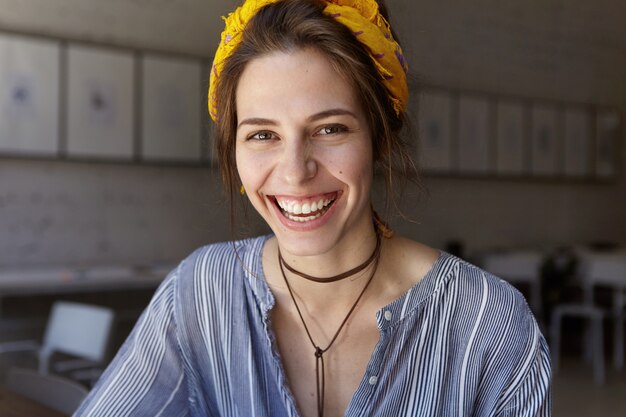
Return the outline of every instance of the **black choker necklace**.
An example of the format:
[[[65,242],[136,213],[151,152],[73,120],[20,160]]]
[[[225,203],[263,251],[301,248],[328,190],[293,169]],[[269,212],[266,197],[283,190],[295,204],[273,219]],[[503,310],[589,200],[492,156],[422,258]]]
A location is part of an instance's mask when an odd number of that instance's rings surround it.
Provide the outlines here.
[[[329,350],[337,338],[339,334],[358,304],[372,280],[377,270],[378,264],[380,258],[381,238],[381,234],[377,228],[376,237],[377,241],[376,246],[371,256],[363,263],[355,268],[341,274],[327,278],[320,278],[309,276],[291,268],[283,259],[279,248],[278,251],[278,257],[280,270],[285,282],[292,300],[308,337],[314,349],[314,354],[316,362],[316,379],[317,401],[318,417],[323,417],[324,411],[324,400],[325,382],[324,361],[323,354]],[[374,263],[371,274],[356,300],[348,312],[326,348],[323,349],[316,344],[308,328],[294,295],[293,291],[285,274],[283,267],[284,265],[290,271],[304,278],[317,282],[333,282],[353,275],[363,270]]]
[[[289,265],[282,256],[280,249],[278,252],[279,262],[289,271],[305,279],[320,283],[335,282],[354,275],[370,266],[373,261],[380,255],[381,239],[380,233],[376,232],[376,247],[369,258],[361,264],[343,273],[328,277],[321,278],[309,275],[297,270]]]

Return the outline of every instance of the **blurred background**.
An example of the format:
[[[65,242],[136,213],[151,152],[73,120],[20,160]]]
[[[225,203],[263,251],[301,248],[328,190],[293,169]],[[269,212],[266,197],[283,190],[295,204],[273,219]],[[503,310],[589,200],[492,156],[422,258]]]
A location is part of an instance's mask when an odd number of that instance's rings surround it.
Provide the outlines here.
[[[554,390],[555,416],[624,416],[626,372],[623,368],[626,271],[626,128],[626,3],[621,0],[551,0],[516,2],[433,0],[392,0],[387,5],[408,60],[413,97],[408,112],[413,126],[407,137],[422,172],[421,187],[410,185],[402,191],[401,208],[405,216],[388,215],[396,231],[470,260],[514,283],[526,296],[552,346],[560,352]],[[35,366],[37,361],[20,352],[48,342],[52,306],[60,300],[107,307],[115,317],[110,329],[104,329],[105,353],[91,360],[80,383],[88,386],[125,337],[166,272],[199,245],[267,232],[254,215],[231,231],[228,208],[213,155],[209,120],[205,113],[208,71],[223,25],[221,18],[239,2],[228,0],[0,0],[0,345],[1,378],[12,365]],[[71,377],[78,373],[71,363],[57,372]],[[382,180],[375,198],[382,208]],[[70,359],[60,354],[62,366]]]

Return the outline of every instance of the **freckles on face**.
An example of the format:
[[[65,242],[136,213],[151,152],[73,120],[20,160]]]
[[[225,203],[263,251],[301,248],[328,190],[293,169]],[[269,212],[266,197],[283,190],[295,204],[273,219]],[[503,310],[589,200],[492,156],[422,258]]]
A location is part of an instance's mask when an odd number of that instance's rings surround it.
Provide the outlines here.
[[[307,49],[290,52],[274,52],[255,59],[248,64],[241,77],[236,92],[236,106],[238,118],[236,149],[240,174],[247,171],[253,161],[249,160],[243,161],[244,154],[254,156],[256,163],[272,158],[263,158],[260,154],[271,154],[281,144],[298,140],[307,140],[306,144],[296,150],[303,153],[322,155],[329,166],[335,167],[335,173],[341,175],[336,169],[343,164],[362,160],[354,156],[371,155],[371,144],[368,137],[369,129],[352,85],[339,74],[325,56],[314,50]],[[338,143],[337,136],[316,134],[315,129],[332,124],[346,124],[351,133],[351,148],[321,149],[320,143],[331,145]],[[265,133],[253,138],[260,140],[248,141],[249,137],[259,130]],[[346,113],[350,116],[332,114],[339,111]],[[367,162],[371,165],[371,156]]]
[[[237,170],[251,203],[284,243],[286,238],[279,233],[299,233],[298,242],[302,243],[303,231],[320,230],[324,227],[339,230],[347,229],[364,215],[372,216],[369,212],[370,190],[373,171],[371,140],[367,122],[353,86],[340,76],[326,57],[317,51],[308,49],[289,52],[275,52],[255,59],[248,64],[241,77],[236,92],[237,121],[236,154]]]
[[[252,152],[248,149],[241,149],[246,146],[243,146],[237,141],[236,148],[236,158],[237,170],[242,184],[246,188],[248,197],[252,197],[251,192],[254,190],[259,191],[260,185],[263,184],[267,176],[270,172],[270,168],[273,162],[270,154],[261,152]]]

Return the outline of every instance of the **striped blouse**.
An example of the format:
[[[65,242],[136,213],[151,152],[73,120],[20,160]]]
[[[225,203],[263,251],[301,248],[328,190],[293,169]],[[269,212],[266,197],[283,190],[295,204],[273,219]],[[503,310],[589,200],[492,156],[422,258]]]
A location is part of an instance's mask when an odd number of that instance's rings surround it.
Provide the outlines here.
[[[276,301],[262,276],[261,252],[266,236],[235,242],[210,245],[196,251],[176,268],[163,283],[127,340],[99,381],[74,416],[102,417],[149,416],[297,417],[298,413],[294,398],[290,392],[270,324],[270,311]],[[507,283],[453,256],[443,253],[422,280],[398,299],[378,311],[376,317],[380,336],[364,375],[346,411],[345,416],[418,416],[423,417],[550,416],[551,409],[549,353],[546,344],[523,297]]]

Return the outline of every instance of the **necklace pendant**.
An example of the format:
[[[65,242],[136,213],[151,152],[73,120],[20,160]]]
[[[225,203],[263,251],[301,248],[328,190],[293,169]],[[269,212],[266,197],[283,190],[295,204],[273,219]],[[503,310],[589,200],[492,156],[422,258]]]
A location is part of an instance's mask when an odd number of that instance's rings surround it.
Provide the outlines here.
[[[319,359],[320,358],[321,358],[324,352],[319,346],[316,346],[316,349],[314,353],[314,356]]]

